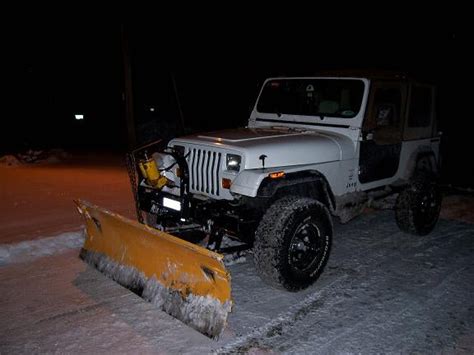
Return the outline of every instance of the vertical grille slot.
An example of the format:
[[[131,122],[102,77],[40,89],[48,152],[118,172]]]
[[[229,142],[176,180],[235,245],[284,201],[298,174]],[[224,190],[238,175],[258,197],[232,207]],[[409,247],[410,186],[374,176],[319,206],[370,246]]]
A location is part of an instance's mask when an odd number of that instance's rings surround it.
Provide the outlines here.
[[[202,163],[201,165],[202,157],[202,153],[201,149],[198,149],[197,152],[197,159],[196,168],[197,166],[196,173],[197,179],[196,190],[201,191],[202,181]]]
[[[220,185],[219,178],[219,173],[221,157],[221,153],[218,153],[218,157],[217,164],[215,171],[216,183],[216,195],[219,196],[219,189]]]
[[[211,151],[207,151],[206,156],[206,168],[205,172],[206,178],[206,193],[209,193],[210,191],[211,179],[211,173],[209,169],[210,165],[211,155]]]
[[[204,151],[203,149],[202,156],[203,154],[202,165],[202,173],[203,177],[201,191],[204,192],[208,193],[208,174],[207,170],[208,162],[208,151]]]
[[[196,165],[196,149],[193,149],[192,152],[192,164],[191,162],[192,168],[191,175],[192,185],[192,189],[195,189],[197,181],[196,180],[196,170],[197,172]]]
[[[210,176],[211,186],[211,194],[214,194],[215,188],[215,176],[214,171],[216,163],[216,152],[212,152],[212,161],[211,168],[209,171],[211,178]]]

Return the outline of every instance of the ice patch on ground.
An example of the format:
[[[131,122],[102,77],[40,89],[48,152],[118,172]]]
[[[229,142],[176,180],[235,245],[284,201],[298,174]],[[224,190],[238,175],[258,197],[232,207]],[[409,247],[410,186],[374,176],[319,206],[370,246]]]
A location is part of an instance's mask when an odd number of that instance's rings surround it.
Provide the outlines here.
[[[75,248],[81,247],[84,242],[84,232],[81,231],[63,233],[56,236],[22,242],[15,244],[0,244],[0,266],[16,263],[27,262],[40,257],[51,255]]]

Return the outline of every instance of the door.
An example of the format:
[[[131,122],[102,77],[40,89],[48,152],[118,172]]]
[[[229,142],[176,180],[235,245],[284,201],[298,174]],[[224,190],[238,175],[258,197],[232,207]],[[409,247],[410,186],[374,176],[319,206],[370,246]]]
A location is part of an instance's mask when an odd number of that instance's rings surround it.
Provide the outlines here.
[[[359,181],[362,183],[367,183],[392,177],[396,174],[399,165],[402,137],[403,119],[405,111],[406,91],[406,85],[401,83],[385,82],[376,82],[372,84],[370,96],[368,113],[362,128],[363,139],[360,145],[359,170]]]

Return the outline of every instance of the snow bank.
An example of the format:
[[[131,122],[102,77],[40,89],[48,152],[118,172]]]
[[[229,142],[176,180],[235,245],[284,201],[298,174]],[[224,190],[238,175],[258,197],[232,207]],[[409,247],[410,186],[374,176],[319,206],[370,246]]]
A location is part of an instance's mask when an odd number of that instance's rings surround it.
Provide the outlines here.
[[[15,244],[0,244],[0,266],[6,265],[14,263],[26,262],[39,257],[51,255],[75,248],[80,248],[84,241],[84,231],[77,231],[75,232],[67,232],[56,236],[22,242]]]
[[[12,155],[6,155],[1,157],[0,158],[0,165],[9,166],[19,166],[23,164],[14,156]]]
[[[40,150],[31,150],[31,149],[24,153],[19,153],[15,155],[7,155],[0,157],[0,165],[11,166],[19,166],[25,164],[54,163],[58,163],[62,161],[71,157],[71,155],[65,151],[61,149],[52,149],[44,151]]]

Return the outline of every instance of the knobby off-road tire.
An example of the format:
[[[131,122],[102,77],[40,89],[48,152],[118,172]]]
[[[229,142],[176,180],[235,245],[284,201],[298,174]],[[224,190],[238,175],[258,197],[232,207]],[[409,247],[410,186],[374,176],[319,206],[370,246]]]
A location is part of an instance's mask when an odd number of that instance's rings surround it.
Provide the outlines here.
[[[428,174],[421,174],[414,178],[411,184],[399,194],[396,202],[395,209],[396,222],[401,231],[411,234],[421,236],[429,234],[434,228],[438,220],[441,207],[442,197],[437,180]]]
[[[273,204],[264,215],[257,229],[254,247],[254,262],[258,273],[265,282],[277,288],[283,288],[290,291],[296,291],[307,287],[316,281],[320,275],[328,259],[332,241],[332,221],[328,209],[321,203],[313,199],[302,197],[284,197]]]

